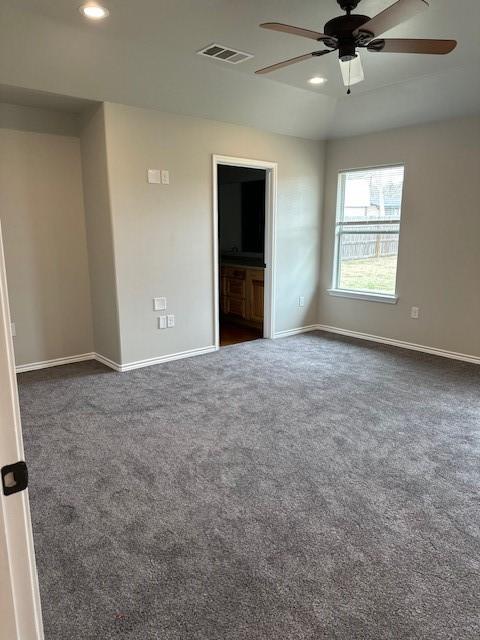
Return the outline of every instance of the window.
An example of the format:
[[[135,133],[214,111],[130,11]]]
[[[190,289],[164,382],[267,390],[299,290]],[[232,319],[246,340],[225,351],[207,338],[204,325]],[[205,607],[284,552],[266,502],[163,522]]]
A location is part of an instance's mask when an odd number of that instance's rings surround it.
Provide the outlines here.
[[[396,302],[396,279],[404,169],[402,165],[340,172],[338,181],[335,256],[333,284],[330,294],[374,299]]]

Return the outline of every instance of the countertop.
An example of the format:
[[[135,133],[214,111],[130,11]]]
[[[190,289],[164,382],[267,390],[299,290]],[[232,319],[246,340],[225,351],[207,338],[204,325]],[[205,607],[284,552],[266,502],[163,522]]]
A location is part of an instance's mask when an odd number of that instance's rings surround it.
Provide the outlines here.
[[[265,269],[265,263],[260,259],[247,257],[235,256],[221,256],[220,261],[220,265],[225,265],[246,268],[261,269]]]

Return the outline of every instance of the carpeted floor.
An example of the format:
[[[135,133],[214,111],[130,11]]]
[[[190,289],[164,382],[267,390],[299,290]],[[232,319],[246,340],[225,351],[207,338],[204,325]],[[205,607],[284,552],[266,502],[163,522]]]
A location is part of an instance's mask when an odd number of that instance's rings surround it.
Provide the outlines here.
[[[218,353],[120,374],[90,362],[19,375],[26,452],[31,474],[30,497],[47,640],[216,640],[371,639],[478,640],[480,632],[480,367],[318,333],[271,341],[261,340],[224,348]]]

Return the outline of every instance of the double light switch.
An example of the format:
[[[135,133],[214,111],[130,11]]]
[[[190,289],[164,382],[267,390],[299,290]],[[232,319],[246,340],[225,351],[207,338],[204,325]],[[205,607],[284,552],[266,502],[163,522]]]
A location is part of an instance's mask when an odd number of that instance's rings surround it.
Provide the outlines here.
[[[170,183],[169,178],[169,170],[149,169],[147,171],[147,179],[148,183],[153,184],[162,184],[167,185]]]

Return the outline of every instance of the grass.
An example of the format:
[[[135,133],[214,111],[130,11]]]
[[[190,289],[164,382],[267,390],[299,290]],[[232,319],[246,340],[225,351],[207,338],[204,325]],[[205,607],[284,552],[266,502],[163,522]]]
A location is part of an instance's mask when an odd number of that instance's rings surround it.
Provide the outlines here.
[[[360,290],[383,292],[391,294],[395,294],[396,266],[397,261],[396,256],[386,256],[386,257],[346,260],[341,263],[340,270],[339,287],[343,289]]]

